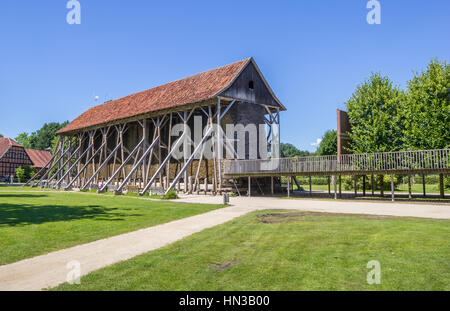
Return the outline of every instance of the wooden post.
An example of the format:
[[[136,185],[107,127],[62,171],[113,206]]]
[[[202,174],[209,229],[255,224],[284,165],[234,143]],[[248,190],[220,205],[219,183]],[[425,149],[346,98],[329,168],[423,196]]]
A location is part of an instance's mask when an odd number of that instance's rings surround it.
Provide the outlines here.
[[[410,200],[412,198],[411,183],[411,176],[412,175],[408,174],[408,196]]]
[[[443,173],[440,173],[439,176],[439,180],[440,196],[441,198],[445,198],[444,183],[444,177]]]
[[[371,184],[372,192],[372,196],[374,196],[375,187],[374,180],[374,176],[375,175],[371,174]]]
[[[331,195],[331,189],[330,180],[330,176],[327,176],[328,190],[328,194]]]
[[[383,197],[384,197],[384,176],[382,175],[379,176],[380,186],[380,196]]]
[[[340,174],[339,177],[339,197],[342,198],[342,179]]]
[[[169,153],[171,149],[172,139],[172,133],[171,135],[172,129],[172,122],[173,118],[172,113],[170,113],[169,118],[169,124],[168,139],[167,152]],[[166,166],[167,185],[171,184],[170,183],[170,161],[169,161]],[[151,166],[151,163],[150,164]]]
[[[332,179],[333,179],[334,191],[334,199],[337,199],[337,184],[336,175],[334,175]]]
[[[221,102],[219,97],[217,104],[217,130],[216,134],[217,140],[217,149],[218,179],[217,183],[219,191],[223,190],[222,189],[222,171],[221,166],[222,160],[223,148],[220,129],[221,125],[220,120],[221,122]]]
[[[274,192],[274,179],[272,175],[271,177],[271,193],[273,196]]]
[[[251,178],[252,177],[248,176],[248,197],[252,196],[251,195]]]
[[[311,175],[309,175],[309,195],[312,196],[312,186]]]
[[[366,192],[366,175],[363,175],[363,195],[365,198]]]
[[[354,192],[356,198],[357,195],[357,175],[354,175]]]
[[[290,181],[291,177],[289,175],[287,178],[287,192],[289,198],[290,196]]]
[[[393,202],[394,200],[394,175],[391,174],[391,196]]]
[[[188,193],[191,194],[192,194],[193,188],[192,180],[192,176],[189,176],[188,179]]]
[[[423,195],[425,198],[426,194],[426,181],[425,174],[422,174],[423,186]]]
[[[205,178],[204,181],[204,186],[205,196],[207,194],[208,188],[208,178]]]

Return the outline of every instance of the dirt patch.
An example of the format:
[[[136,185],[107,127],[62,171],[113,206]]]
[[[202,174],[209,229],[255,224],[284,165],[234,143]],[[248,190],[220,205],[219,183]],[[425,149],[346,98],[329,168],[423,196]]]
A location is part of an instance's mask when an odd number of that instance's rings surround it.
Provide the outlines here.
[[[236,260],[232,260],[230,261],[226,261],[219,264],[214,263],[210,264],[210,269],[215,271],[217,272],[221,272],[231,267],[232,266],[237,264],[237,262]]]
[[[345,214],[331,213],[309,212],[300,212],[296,211],[294,212],[268,213],[257,215],[257,222],[270,224],[271,223],[284,223],[302,221],[308,216],[325,217],[346,217],[368,219],[383,219],[396,218],[392,216],[373,215],[355,214]]]

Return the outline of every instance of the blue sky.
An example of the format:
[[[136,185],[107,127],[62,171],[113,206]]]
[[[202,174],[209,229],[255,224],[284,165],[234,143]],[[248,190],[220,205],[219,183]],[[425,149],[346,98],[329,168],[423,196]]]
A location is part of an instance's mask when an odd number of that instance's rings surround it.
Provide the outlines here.
[[[96,103],[93,97],[100,96],[97,103],[117,98],[193,74],[253,56],[275,93],[289,111],[281,114],[281,133],[283,142],[290,142],[302,149],[315,150],[311,144],[327,130],[336,128],[336,108],[345,109],[345,101],[350,97],[356,86],[367,78],[372,71],[381,71],[402,87],[415,71],[424,69],[431,57],[449,61],[450,1],[381,0],[381,25],[369,25],[366,21],[366,0],[251,1],[247,0],[207,1],[81,0],[81,25],[69,25],[66,21],[66,0],[34,1],[2,0],[0,6],[0,132],[7,137],[15,137],[22,132],[31,132],[41,127],[44,122],[71,120]]]

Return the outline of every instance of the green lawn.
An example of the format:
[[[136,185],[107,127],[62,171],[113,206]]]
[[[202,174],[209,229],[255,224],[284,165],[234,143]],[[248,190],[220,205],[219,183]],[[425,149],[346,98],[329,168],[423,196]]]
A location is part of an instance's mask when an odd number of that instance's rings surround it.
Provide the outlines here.
[[[428,194],[432,193],[439,194],[439,184],[430,184],[426,186],[426,193]],[[422,194],[423,192],[422,184],[413,184],[411,187],[413,193]],[[408,184],[400,184],[398,188],[394,191],[397,193],[408,193]],[[312,190],[315,191],[321,190],[322,191],[328,191],[328,185],[312,185]],[[309,184],[301,184],[301,186],[305,191],[309,191]],[[331,184],[331,192],[334,193],[334,186],[335,185]],[[345,190],[342,187],[342,191],[348,191],[353,192],[355,189]],[[365,194],[371,194],[371,190],[367,189]],[[384,193],[390,193],[390,189],[386,189]],[[362,188],[358,189],[358,193],[362,193]],[[293,186],[294,190],[298,189],[295,184]],[[450,190],[447,189],[445,191],[447,195]],[[375,193],[379,193],[379,190],[376,190]]]
[[[61,284],[56,290],[450,290],[450,221],[372,216],[323,214],[294,211],[258,211],[213,228],[208,229],[160,249],[99,270],[82,277],[80,285]],[[370,260],[379,260],[381,267],[381,285],[367,285],[366,276],[369,270],[366,266]]]
[[[88,193],[49,192],[39,191],[22,192],[3,189],[0,193],[0,265],[2,265],[38,255],[111,236],[139,229],[206,212],[223,206],[220,205],[208,205],[177,203],[159,200],[155,201],[123,196],[100,195]]]

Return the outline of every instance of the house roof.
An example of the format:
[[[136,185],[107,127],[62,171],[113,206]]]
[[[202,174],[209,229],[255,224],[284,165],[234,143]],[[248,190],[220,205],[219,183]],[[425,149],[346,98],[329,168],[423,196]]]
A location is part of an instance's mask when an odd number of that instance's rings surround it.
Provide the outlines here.
[[[24,148],[25,151],[33,164],[34,167],[40,168],[44,167],[51,158],[52,156],[50,152],[41,150],[27,149]],[[23,146],[12,139],[10,138],[0,138],[0,159],[10,148],[10,147],[14,146],[23,148]]]
[[[25,149],[25,150],[33,164],[34,167],[41,168],[43,167],[50,161],[52,157],[51,153],[47,151],[30,149]]]
[[[104,103],[89,109],[74,120],[64,128],[57,132],[62,134],[115,121],[137,116],[152,112],[204,101],[215,97],[223,90],[230,86],[237,76],[253,58],[249,58],[228,65],[165,84],[148,90],[132,94],[122,98]]]
[[[3,156],[5,152],[7,152],[11,146],[17,146],[21,147],[22,146],[15,141],[10,138],[0,138],[0,157],[2,157]]]

